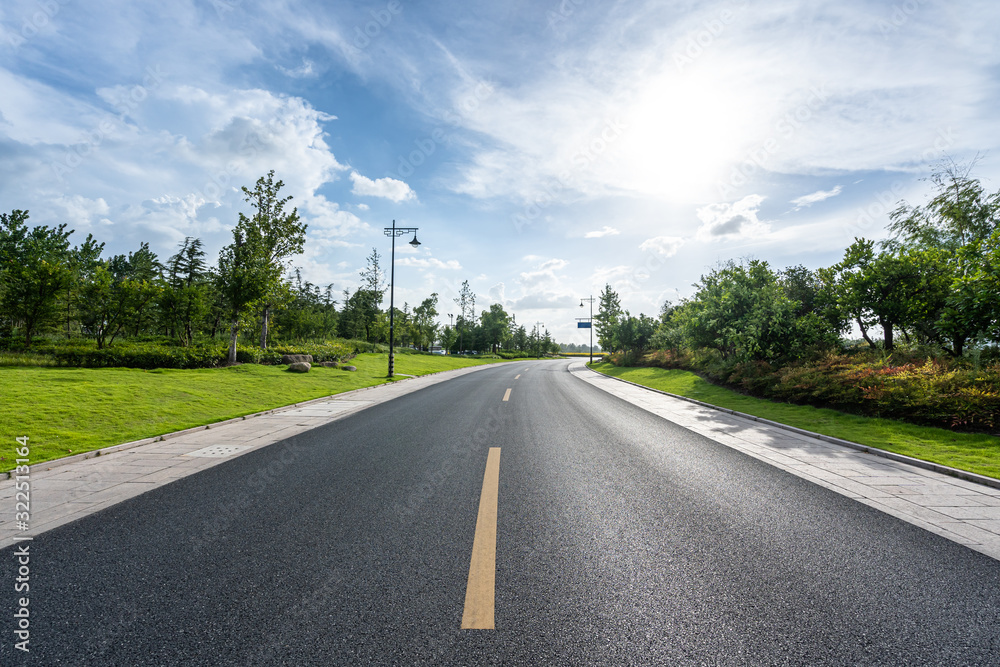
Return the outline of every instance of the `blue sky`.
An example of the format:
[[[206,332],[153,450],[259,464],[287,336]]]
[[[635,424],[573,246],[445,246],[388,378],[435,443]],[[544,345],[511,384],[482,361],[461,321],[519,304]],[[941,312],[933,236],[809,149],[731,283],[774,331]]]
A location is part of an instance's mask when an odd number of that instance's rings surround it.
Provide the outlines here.
[[[353,289],[372,246],[388,258],[389,244],[381,229],[391,223],[420,228],[421,248],[397,247],[397,302],[414,304],[436,291],[447,314],[463,280],[469,280],[481,310],[498,301],[523,324],[544,323],[560,342],[586,342],[575,326],[580,299],[612,283],[630,312],[655,314],[664,300],[691,295],[693,283],[720,260],[755,256],[779,268],[800,263],[812,268],[834,264],[855,235],[880,238],[895,202],[923,203],[933,163],[947,156],[960,162],[984,154],[975,173],[991,191],[999,188],[1000,50],[994,33],[1000,14],[997,2],[622,1],[325,3],[304,1],[176,0],[170,3],[55,0],[6,0],[0,10],[0,210],[29,209],[35,224],[69,223],[80,242],[88,232],[107,242],[107,253],[129,252],[145,240],[165,260],[186,236],[201,237],[214,260],[245,205],[238,190],[273,168],[309,226],[307,252],[294,262],[313,283]]]

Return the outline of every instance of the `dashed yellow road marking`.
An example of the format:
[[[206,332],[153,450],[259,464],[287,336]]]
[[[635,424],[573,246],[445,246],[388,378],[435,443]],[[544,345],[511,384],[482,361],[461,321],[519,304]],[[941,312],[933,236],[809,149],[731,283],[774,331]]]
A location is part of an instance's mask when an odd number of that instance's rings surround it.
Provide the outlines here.
[[[520,378],[520,374],[516,375],[514,379],[516,380]]]
[[[511,392],[511,388],[508,388],[506,391],[502,400],[506,402],[507,401],[509,401],[510,396]]]
[[[461,629],[495,629],[495,584],[496,562],[496,535],[500,447],[491,447],[488,453],[470,565],[464,609],[461,625]]]

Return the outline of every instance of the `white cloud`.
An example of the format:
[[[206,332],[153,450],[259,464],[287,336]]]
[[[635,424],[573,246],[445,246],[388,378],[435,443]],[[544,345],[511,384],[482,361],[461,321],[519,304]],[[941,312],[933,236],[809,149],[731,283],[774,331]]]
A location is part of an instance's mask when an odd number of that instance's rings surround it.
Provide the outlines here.
[[[289,69],[279,65],[278,64],[277,69],[287,76],[295,79],[311,77],[315,74],[313,62],[306,59],[303,59],[302,65],[296,68]]]
[[[588,232],[584,235],[584,238],[600,238],[605,236],[616,235],[620,234],[620,231],[616,229],[609,226],[603,226],[601,230],[597,230]]]
[[[350,176],[353,183],[352,193],[356,195],[382,197],[398,203],[417,198],[415,194],[408,184],[400,180],[387,177],[374,180],[368,178],[356,172],[352,172]]]
[[[758,220],[757,213],[764,197],[754,194],[749,195],[734,203],[716,203],[697,209],[697,216],[703,222],[697,233],[697,237],[701,240],[711,241],[729,238],[757,238],[770,232],[770,225]]]
[[[826,191],[820,190],[794,199],[790,202],[796,207],[796,210],[810,206],[814,204],[836,196],[840,194],[842,190],[842,186],[838,185],[831,190]]]
[[[526,289],[532,289],[544,284],[551,284],[557,282],[556,272],[561,270],[567,266],[568,262],[562,259],[553,258],[547,260],[536,266],[531,270],[520,273],[518,282]]]
[[[496,303],[504,303],[506,288],[504,282],[499,282],[488,289],[488,297]]]
[[[671,236],[660,236],[647,239],[638,247],[642,250],[651,252],[663,257],[669,257],[674,256],[685,242],[683,238]]]

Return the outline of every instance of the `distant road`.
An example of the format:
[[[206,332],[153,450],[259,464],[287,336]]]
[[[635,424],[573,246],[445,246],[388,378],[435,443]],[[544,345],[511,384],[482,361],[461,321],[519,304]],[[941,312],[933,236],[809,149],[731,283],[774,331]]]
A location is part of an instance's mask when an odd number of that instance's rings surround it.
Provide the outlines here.
[[[31,659],[13,650],[12,623],[16,561],[11,547],[0,554],[7,591],[2,664],[87,665],[595,664],[1000,665],[1000,562],[775,469],[610,396],[569,374],[566,361],[499,364],[384,403],[276,445],[255,451],[35,538],[31,545]],[[483,592],[493,592],[493,630],[461,629],[468,587],[475,577]],[[497,449],[494,561],[489,561],[489,521],[476,520],[489,510],[489,449]],[[469,577],[476,536],[493,571]]]

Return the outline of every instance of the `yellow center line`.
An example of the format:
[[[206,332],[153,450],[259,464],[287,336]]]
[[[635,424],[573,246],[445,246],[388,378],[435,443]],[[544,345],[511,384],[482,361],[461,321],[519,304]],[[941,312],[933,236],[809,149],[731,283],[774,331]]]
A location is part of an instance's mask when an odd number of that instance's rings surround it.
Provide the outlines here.
[[[509,401],[510,396],[511,392],[511,388],[507,388],[507,389],[502,400],[503,401]]]
[[[514,379],[516,380],[520,378],[520,374],[516,375]]]
[[[500,447],[491,447],[488,453],[470,565],[464,609],[461,625],[461,629],[495,629],[494,613],[495,609],[496,537]]]

